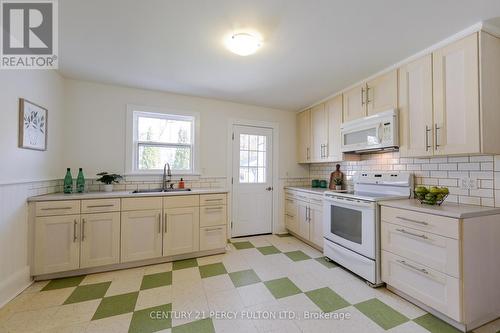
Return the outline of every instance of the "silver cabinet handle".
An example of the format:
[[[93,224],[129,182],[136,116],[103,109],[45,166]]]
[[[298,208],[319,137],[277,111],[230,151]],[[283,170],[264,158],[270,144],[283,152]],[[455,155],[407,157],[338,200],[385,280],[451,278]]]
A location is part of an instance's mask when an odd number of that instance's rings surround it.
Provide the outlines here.
[[[295,201],[292,199],[286,198],[285,200],[293,203]]]
[[[164,216],[164,233],[167,233],[168,228],[167,227],[167,213],[165,213]]]
[[[86,207],[88,208],[101,208],[112,207],[115,205],[111,204],[105,204],[101,205],[90,205]]]
[[[426,225],[427,227],[428,223],[427,222],[415,220],[403,217],[401,217],[397,216],[398,219],[405,221],[419,224],[424,225]]]
[[[395,229],[398,231],[405,234],[417,237],[424,239],[426,239],[427,241],[428,237],[426,235],[422,234],[417,234],[410,232],[409,232],[404,229]]]
[[[73,242],[76,242],[77,240],[77,219],[74,219],[74,227]]]
[[[368,104],[374,101],[370,100],[369,95],[370,90],[374,88],[370,88],[367,84],[366,93],[366,104]]]
[[[430,151],[429,150],[431,147],[431,145],[429,145],[429,138],[428,136],[430,131],[431,133],[432,129],[427,126],[429,125],[426,125],[425,139],[426,151]]]
[[[81,240],[84,241],[85,239],[85,229],[86,219],[82,219],[82,229]]]
[[[329,154],[329,144],[325,144],[325,156],[323,157],[328,158]]]
[[[363,86],[361,89],[361,105],[364,106],[365,102],[364,93],[365,95],[365,89]]]
[[[161,213],[158,213],[158,233],[162,234],[161,233]]]
[[[208,210],[221,210],[224,208],[220,206],[216,206],[218,207],[206,207],[203,209]]]
[[[213,231],[222,230],[224,227],[218,227],[214,228],[208,228],[204,230],[208,232]]]
[[[429,272],[425,269],[416,267],[416,266],[410,264],[403,260],[397,260],[397,262],[401,264],[414,270],[424,274],[429,275]]]
[[[65,210],[72,209],[72,207],[51,207],[47,208],[42,208],[40,209],[46,211],[55,210]]]
[[[213,201],[222,201],[224,200],[220,198],[218,199],[203,199],[203,200],[212,202]]]
[[[306,152],[306,159],[309,160],[310,158],[310,149],[311,148],[307,147]]]
[[[285,212],[285,216],[287,216],[291,218],[294,218],[294,215],[293,215],[286,213]]]
[[[438,134],[438,130],[442,129],[441,128],[437,126],[439,125],[435,124],[435,145],[436,149],[440,147],[440,145],[438,143],[438,139],[439,135]]]

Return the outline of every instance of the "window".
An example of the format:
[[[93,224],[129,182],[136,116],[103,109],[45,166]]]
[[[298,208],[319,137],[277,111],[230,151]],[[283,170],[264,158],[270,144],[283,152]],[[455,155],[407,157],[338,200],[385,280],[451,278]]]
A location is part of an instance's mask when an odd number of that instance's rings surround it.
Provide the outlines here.
[[[174,114],[159,112],[152,112],[143,108],[135,108],[129,109],[129,113],[132,119],[131,151],[130,155],[132,160],[129,168],[131,173],[157,173],[163,170],[165,164],[169,163],[173,173],[180,174],[193,174],[195,171],[196,150],[194,145],[196,137],[196,115]]]
[[[240,183],[266,183],[266,136],[242,134],[240,134],[240,158],[239,179]]]

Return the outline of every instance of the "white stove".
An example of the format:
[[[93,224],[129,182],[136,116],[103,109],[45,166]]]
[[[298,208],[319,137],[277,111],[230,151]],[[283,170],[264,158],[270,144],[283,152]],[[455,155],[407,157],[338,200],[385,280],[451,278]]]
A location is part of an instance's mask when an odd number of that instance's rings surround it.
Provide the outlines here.
[[[359,172],[354,177],[354,192],[339,192],[329,191],[325,192],[323,200],[324,204],[324,252],[325,256],[345,267],[367,280],[371,284],[376,286],[381,284],[380,275],[380,215],[378,202],[385,200],[409,198],[413,187],[413,175],[405,172]]]

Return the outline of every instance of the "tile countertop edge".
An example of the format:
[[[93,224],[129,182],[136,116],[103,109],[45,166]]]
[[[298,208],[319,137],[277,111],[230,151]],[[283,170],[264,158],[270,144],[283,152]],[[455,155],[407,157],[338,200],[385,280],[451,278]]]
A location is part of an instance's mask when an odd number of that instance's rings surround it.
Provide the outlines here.
[[[75,200],[97,199],[120,198],[133,198],[152,197],[175,196],[189,195],[210,194],[228,193],[228,190],[221,188],[215,188],[213,189],[192,189],[191,191],[171,192],[158,192],[136,193],[132,193],[132,191],[99,192],[77,193],[68,194],[58,193],[30,197],[26,200],[29,202],[52,201]]]
[[[327,188],[315,188],[304,186],[306,187],[296,186],[287,186],[283,188],[286,190],[293,190],[305,192],[313,194],[321,195],[325,192],[330,190]]]
[[[444,202],[442,206],[433,206],[422,204],[414,199],[404,199],[402,200],[390,200],[379,202],[380,205],[383,206],[408,210],[453,218],[459,219],[463,219],[500,214],[500,208],[451,203]]]

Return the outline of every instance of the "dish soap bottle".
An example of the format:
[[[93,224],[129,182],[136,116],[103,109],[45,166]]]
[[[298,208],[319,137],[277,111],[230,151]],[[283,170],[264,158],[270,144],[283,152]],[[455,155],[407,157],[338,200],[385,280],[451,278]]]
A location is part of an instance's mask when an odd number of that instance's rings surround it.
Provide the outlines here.
[[[63,189],[64,193],[68,194],[72,193],[73,189],[73,181],[71,172],[70,168],[67,168],[67,171],[64,180],[64,184]]]
[[[83,193],[85,190],[85,179],[84,177],[82,168],[79,168],[79,171],[76,182],[76,189],[78,193]]]
[[[184,178],[181,178],[178,185],[179,189],[184,189],[185,185],[185,183],[183,179]]]

